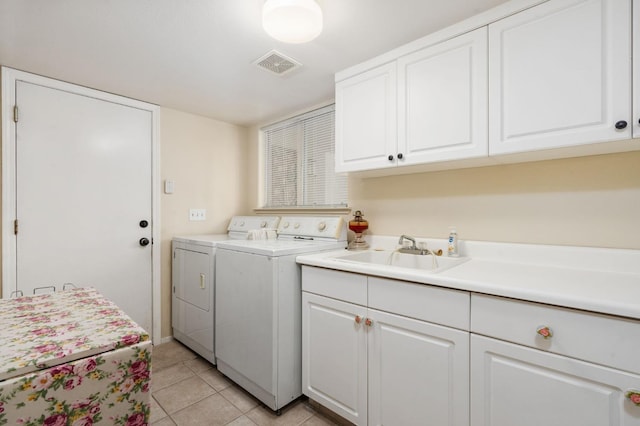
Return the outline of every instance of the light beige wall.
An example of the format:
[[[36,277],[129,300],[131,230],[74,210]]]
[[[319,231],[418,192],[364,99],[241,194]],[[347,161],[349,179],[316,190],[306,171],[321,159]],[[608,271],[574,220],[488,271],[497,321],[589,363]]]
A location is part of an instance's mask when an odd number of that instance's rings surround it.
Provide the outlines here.
[[[229,218],[234,214],[249,214],[248,201],[245,190],[248,186],[246,165],[248,144],[246,128],[207,118],[169,109],[162,108],[161,113],[161,127],[160,131],[161,147],[161,176],[163,184],[168,179],[175,181],[175,189],[174,194],[161,194],[161,205],[162,267],[161,271],[162,291],[161,301],[162,313],[161,335],[164,337],[172,335],[171,322],[171,238],[176,235],[185,235],[203,233],[225,233]],[[188,221],[188,208],[206,208],[206,221]]]
[[[447,238],[449,225],[456,225],[460,239],[472,240],[640,249],[640,152],[614,154],[415,174],[372,178],[359,178],[351,175],[349,179],[349,207],[363,211],[370,225],[369,233],[379,235],[397,235],[406,234],[425,237]],[[258,128],[252,128],[250,132],[250,154],[258,162]],[[258,175],[249,178],[256,191],[250,200],[251,207],[258,207]]]
[[[370,224],[370,233],[380,235],[396,235],[405,234],[428,237],[446,238],[449,225],[456,225],[459,239],[511,242],[625,248],[640,249],[640,152],[614,154],[418,174],[364,179],[350,177],[349,190],[351,208],[362,210]]]

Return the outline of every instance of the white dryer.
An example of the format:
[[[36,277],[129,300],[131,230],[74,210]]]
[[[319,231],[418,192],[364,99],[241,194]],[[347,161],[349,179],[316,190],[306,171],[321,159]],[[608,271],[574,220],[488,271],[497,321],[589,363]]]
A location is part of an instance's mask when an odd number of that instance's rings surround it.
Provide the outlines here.
[[[276,229],[279,221],[279,217],[253,216],[234,216],[230,221],[227,234],[219,234],[184,236],[173,237],[172,246],[172,324],[174,337],[212,363],[216,363],[214,346],[215,290],[215,261],[216,247],[222,241],[247,239],[248,233],[262,229]]]
[[[277,240],[252,240],[220,242],[216,258],[216,350],[218,370],[252,394],[273,410],[278,410],[301,395],[301,319],[302,315],[301,298],[301,269],[295,259],[299,255],[346,248],[346,226],[341,217],[283,217],[280,221]]]

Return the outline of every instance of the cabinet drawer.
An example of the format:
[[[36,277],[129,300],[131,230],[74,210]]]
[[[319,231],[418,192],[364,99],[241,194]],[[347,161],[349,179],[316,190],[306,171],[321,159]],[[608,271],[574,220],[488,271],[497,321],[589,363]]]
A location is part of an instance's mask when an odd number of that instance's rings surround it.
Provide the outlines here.
[[[306,266],[302,266],[302,290],[321,295],[365,306],[367,305],[367,276],[363,275],[321,268]]]
[[[469,331],[470,294],[464,291],[450,290],[426,285],[379,278],[369,277],[369,307],[438,324],[444,325]]]
[[[471,332],[480,334],[600,364],[617,368],[635,373],[640,373],[640,365],[637,358],[640,351],[640,321],[556,307],[489,296],[473,294],[471,298]],[[548,327],[551,333],[550,337],[544,338],[537,330],[542,327]]]

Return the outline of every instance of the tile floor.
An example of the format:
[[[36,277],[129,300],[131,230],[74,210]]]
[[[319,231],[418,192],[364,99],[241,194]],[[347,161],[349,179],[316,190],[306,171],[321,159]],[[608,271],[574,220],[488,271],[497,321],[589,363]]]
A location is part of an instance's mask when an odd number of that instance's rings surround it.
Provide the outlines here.
[[[196,426],[200,425],[261,426],[273,425],[292,426],[296,425],[313,426],[324,426],[336,424],[313,409],[307,401],[299,400],[284,408],[282,414],[278,416],[252,396],[222,375],[214,366],[178,342],[172,341],[154,347],[152,355],[153,365],[151,387],[152,391],[151,414],[151,426]]]

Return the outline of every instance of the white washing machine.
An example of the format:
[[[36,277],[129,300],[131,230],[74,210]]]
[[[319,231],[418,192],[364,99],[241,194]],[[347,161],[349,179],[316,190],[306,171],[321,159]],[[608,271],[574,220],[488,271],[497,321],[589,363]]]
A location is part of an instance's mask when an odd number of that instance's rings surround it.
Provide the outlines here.
[[[218,370],[252,394],[275,412],[301,395],[301,267],[295,262],[298,255],[341,249],[346,247],[346,226],[341,217],[284,217],[280,221],[277,240],[253,241],[228,241],[219,243],[216,256],[216,353]]]
[[[221,234],[182,236],[174,237],[172,243],[172,324],[174,337],[212,363],[216,363],[214,346],[215,292],[215,257],[217,244],[222,241],[240,239],[246,239],[250,232],[259,229],[276,229],[279,221],[279,217],[243,216],[234,216],[229,223],[227,234]]]

